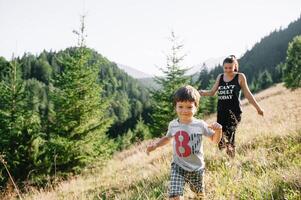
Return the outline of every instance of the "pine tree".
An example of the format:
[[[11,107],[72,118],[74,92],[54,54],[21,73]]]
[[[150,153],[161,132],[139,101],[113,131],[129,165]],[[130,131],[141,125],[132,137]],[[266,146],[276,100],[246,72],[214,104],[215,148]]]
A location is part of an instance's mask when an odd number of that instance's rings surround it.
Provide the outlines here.
[[[149,127],[147,126],[141,116],[140,116],[133,131],[133,137],[134,137],[132,142],[134,142],[143,141],[143,140],[151,138]]]
[[[206,109],[207,113],[205,114],[211,114],[216,112],[217,110],[217,103],[218,99],[216,95],[212,96],[210,96],[208,97],[208,101],[205,103],[206,107]],[[212,88],[215,82],[214,78],[213,80],[212,78],[209,82],[209,86],[207,88],[208,90]]]
[[[217,96],[215,95],[213,96],[205,97],[201,97],[200,102],[199,108],[197,113],[196,116],[198,118],[202,118],[206,115],[208,115],[216,112],[217,108]],[[208,90],[210,90],[214,84],[215,82],[215,81],[212,77],[209,81],[208,86],[205,88]],[[201,85],[200,89],[202,87]]]
[[[188,69],[181,66],[183,60],[185,56],[181,52],[183,49],[183,45],[176,36],[173,31],[170,38],[171,46],[171,52],[167,56],[167,66],[159,69],[163,72],[163,77],[155,77],[155,82],[159,85],[160,89],[151,91],[152,105],[152,121],[151,132],[153,136],[161,136],[167,128],[168,122],[172,120],[175,116],[174,107],[172,101],[174,92],[180,87],[188,83],[188,77],[184,75]]]
[[[39,156],[40,156],[41,152],[40,144],[43,143],[42,134],[40,132],[40,121],[39,117],[36,113],[28,111],[26,104],[25,82],[21,79],[20,66],[14,58],[13,58],[9,66],[6,76],[1,77],[0,86],[0,143],[1,141],[0,150],[0,154],[6,155],[5,157],[9,171],[19,180],[23,180],[28,177],[29,171],[33,169]],[[8,175],[4,173],[2,166],[0,166],[0,183],[4,183],[4,182]]]
[[[287,56],[283,71],[283,77],[285,84],[287,88],[295,89],[299,87],[301,87],[301,35],[298,36],[297,35],[289,45],[287,52]]]
[[[258,89],[262,90],[267,88],[273,84],[273,82],[271,74],[266,70],[260,74],[258,78],[257,83],[259,88]]]
[[[145,123],[141,116],[140,115],[133,130],[129,128],[125,134],[121,136],[119,135],[116,140],[119,150],[125,149],[134,144],[138,142],[138,143],[144,140],[152,138],[151,137],[151,136],[149,128]]]
[[[204,62],[201,68],[201,72],[200,70],[199,76],[197,82],[199,84],[199,88],[201,86],[205,88],[207,88],[209,86],[211,77],[209,73],[208,67],[207,67],[205,63]]]
[[[52,90],[51,100],[53,100],[55,116],[52,126],[53,134],[50,141],[51,151],[57,155],[57,169],[62,170],[78,170],[83,166],[100,156],[104,157],[113,152],[113,145],[106,136],[107,131],[112,122],[112,118],[108,116],[109,99],[101,98],[102,90],[102,86],[98,79],[99,69],[96,64],[90,65],[89,60],[91,57],[91,52],[85,45],[85,36],[84,15],[81,22],[80,31],[73,31],[79,36],[78,43],[79,47],[73,48],[69,54],[63,54],[58,57],[58,62],[62,70],[57,77]]]

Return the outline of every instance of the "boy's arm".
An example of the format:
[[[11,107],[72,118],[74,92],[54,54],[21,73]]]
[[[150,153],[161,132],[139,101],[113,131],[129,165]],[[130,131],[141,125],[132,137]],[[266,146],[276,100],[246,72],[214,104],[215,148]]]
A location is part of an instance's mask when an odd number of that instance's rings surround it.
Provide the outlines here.
[[[163,146],[169,143],[169,142],[172,137],[170,136],[163,136],[163,137],[159,139],[159,141],[152,143],[149,145],[148,145],[146,150],[147,154],[148,154],[152,151],[159,147]]]
[[[209,137],[210,141],[214,143],[219,143],[221,139],[222,135],[222,126],[218,123],[216,122],[214,123],[209,126],[208,127],[214,130],[214,134],[213,135]]]
[[[215,130],[214,133],[215,131],[214,135],[210,136],[209,138],[211,142],[215,143],[219,143],[221,139],[222,135],[222,130]]]

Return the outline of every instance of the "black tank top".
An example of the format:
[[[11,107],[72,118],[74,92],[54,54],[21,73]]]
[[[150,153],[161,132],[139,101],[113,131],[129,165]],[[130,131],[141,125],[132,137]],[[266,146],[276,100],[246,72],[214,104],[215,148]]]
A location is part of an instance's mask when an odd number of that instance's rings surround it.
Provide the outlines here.
[[[241,113],[240,100],[240,92],[241,88],[239,84],[239,74],[237,73],[234,78],[230,81],[229,82],[225,82],[223,78],[224,76],[224,74],[223,73],[220,77],[218,89],[218,111],[221,111],[230,110],[236,113]]]

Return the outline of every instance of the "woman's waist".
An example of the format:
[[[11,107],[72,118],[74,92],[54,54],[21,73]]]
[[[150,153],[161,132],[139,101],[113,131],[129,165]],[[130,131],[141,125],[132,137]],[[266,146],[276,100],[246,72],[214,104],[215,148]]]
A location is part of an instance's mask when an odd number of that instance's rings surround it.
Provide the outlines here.
[[[217,108],[218,111],[225,111],[230,110],[234,112],[237,111],[237,112],[241,112],[241,109],[240,102],[230,102],[232,103],[226,102],[228,103],[218,101]]]

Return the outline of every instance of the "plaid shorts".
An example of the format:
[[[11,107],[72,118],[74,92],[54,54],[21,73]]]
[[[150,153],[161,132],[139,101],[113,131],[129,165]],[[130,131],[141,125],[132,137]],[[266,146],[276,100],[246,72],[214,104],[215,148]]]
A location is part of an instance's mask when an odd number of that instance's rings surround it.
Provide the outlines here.
[[[179,196],[183,196],[183,194],[185,183],[189,184],[191,190],[196,193],[204,193],[204,180],[203,178],[204,174],[204,170],[201,170],[190,172],[183,169],[178,165],[172,161],[171,168],[170,182],[169,189],[169,196],[170,198]]]

